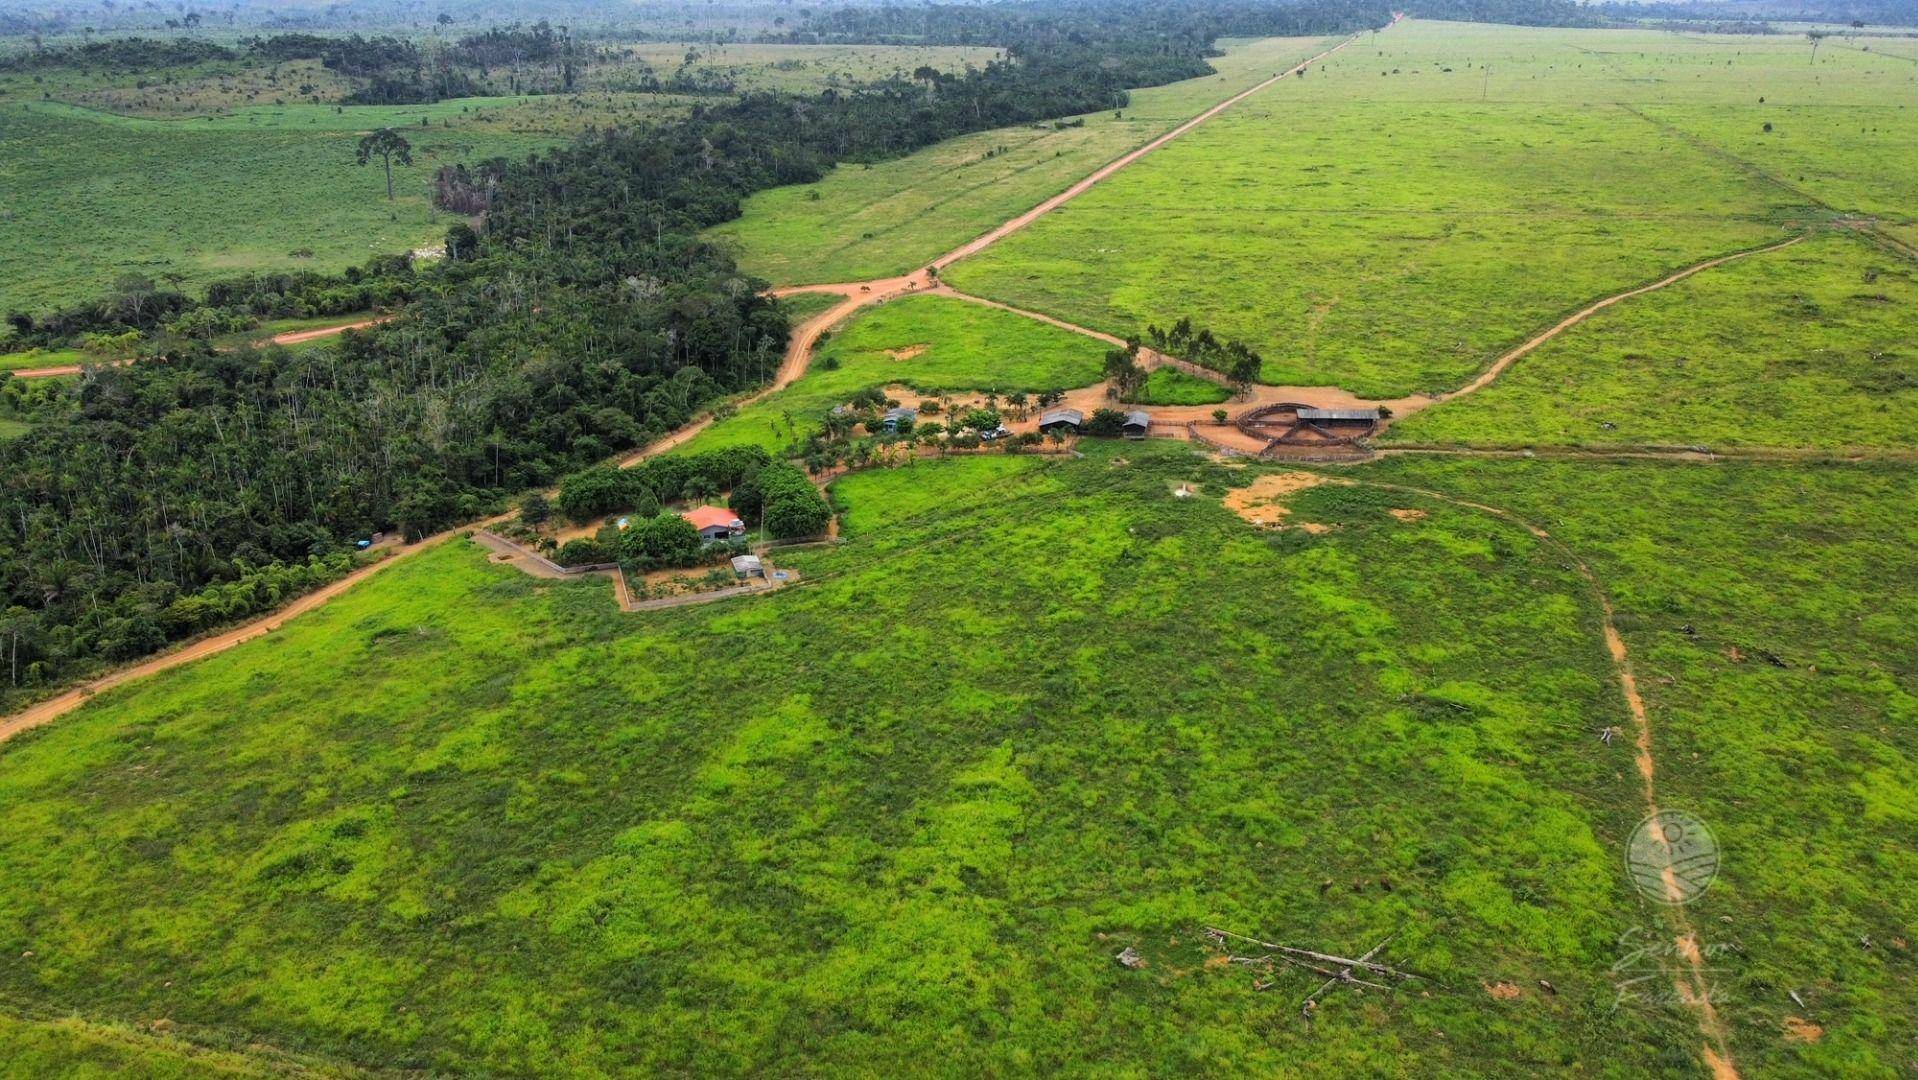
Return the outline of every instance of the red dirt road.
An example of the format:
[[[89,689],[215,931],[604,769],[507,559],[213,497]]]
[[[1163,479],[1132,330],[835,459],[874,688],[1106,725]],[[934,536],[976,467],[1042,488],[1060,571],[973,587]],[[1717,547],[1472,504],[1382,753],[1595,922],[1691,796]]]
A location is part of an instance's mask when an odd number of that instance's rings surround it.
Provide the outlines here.
[[[379,324],[395,318],[391,313],[352,323],[309,330],[288,332],[276,335],[255,344],[288,345],[297,344],[339,334],[349,330],[356,330]]]
[[[11,374],[14,378],[31,379],[78,375],[84,371],[84,365],[63,365],[41,368],[12,370]],[[89,366],[116,366],[132,362],[128,359],[102,361]]]

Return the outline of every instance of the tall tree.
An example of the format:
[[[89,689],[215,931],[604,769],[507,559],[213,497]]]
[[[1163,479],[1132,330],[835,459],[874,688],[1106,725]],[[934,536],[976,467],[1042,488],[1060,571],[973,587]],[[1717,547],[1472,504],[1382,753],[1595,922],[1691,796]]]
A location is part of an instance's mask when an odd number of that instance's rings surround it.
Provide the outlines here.
[[[396,158],[401,165],[408,166],[412,164],[410,143],[396,131],[390,128],[382,128],[364,137],[358,145],[356,165],[365,166],[376,156],[381,159],[384,167],[388,199],[394,201],[392,166]]]

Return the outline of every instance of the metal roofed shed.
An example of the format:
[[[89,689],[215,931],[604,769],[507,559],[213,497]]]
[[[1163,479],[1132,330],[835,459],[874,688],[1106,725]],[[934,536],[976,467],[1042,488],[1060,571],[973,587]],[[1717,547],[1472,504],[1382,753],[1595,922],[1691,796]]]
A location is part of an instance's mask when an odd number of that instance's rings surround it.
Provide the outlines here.
[[[1061,428],[1069,428],[1076,432],[1084,422],[1084,415],[1080,410],[1069,408],[1056,408],[1042,414],[1038,426],[1041,431],[1049,431]]]
[[[1149,413],[1143,410],[1134,410],[1126,413],[1122,426],[1122,431],[1126,438],[1133,439],[1142,439],[1147,437],[1151,423],[1151,418]]]
[[[1296,415],[1300,422],[1356,422],[1375,423],[1381,418],[1378,408],[1354,409],[1322,408],[1307,408],[1298,409]]]
[[[732,557],[731,564],[736,576],[742,578],[765,577],[765,571],[763,563],[759,556],[748,554]]]

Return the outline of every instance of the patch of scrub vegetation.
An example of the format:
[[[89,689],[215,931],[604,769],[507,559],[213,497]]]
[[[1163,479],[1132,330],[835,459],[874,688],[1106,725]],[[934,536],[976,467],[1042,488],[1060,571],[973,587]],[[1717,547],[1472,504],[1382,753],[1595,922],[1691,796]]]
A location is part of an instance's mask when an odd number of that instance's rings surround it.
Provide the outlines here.
[[[1359,470],[1360,477],[1411,484],[1505,507],[1545,527],[1587,561],[1610,592],[1651,721],[1662,805],[1692,811],[1712,829],[1723,852],[1719,881],[1687,910],[1708,952],[1713,1004],[1733,1026],[1735,1059],[1743,1075],[1896,1075],[1907,1066],[1918,1029],[1918,973],[1911,935],[1918,917],[1918,683],[1918,485],[1908,467],[1490,461],[1396,457]],[[1818,1041],[1802,1037],[1807,1019],[1824,1028]]]
[[[1324,49],[1321,39],[1273,38],[1226,43],[1224,55],[1211,61],[1219,74],[1133,92],[1127,109],[959,137],[889,162],[842,165],[818,182],[763,191],[746,200],[743,216],[708,233],[738,243],[741,268],[782,285],[858,281],[912,271],[1061,191],[1093,171],[1210,107]]]
[[[1628,748],[1597,745],[1592,728],[1626,722],[1588,589],[1560,552],[1507,522],[1437,502],[1330,483],[1295,495],[1291,514],[1329,531],[1260,533],[1221,506],[1217,496],[1250,478],[1171,445],[1090,446],[1086,459],[926,462],[840,481],[846,543],[787,557],[811,584],[750,600],[633,617],[615,609],[601,584],[536,581],[457,541],[410,559],[268,638],[120,690],[0,749],[1,993],[111,1024],[165,1015],[187,1041],[246,1037],[370,1069],[526,1071],[899,1072],[939,1059],[953,1072],[1579,1071],[1593,1060],[1632,1075],[1683,1071],[1696,1060],[1694,1020],[1680,1009],[1613,1009],[1615,942],[1648,914],[1628,885],[1617,847],[1639,814]],[[1208,923],[1352,955],[1396,933],[1384,957],[1436,981],[1389,997],[1336,992],[1307,1024],[1297,1003],[1319,979],[1295,970],[1264,994],[1202,944]],[[1114,963],[1131,946],[1147,966]]]
[[[1810,92],[1802,53],[1756,48],[1743,59],[1713,41],[1708,64],[1685,36],[1416,24],[1390,29],[1242,103],[1016,235],[942,272],[954,286],[1124,336],[1188,313],[1221,333],[1244,339],[1266,357],[1266,382],[1336,385],[1376,397],[1454,389],[1505,350],[1585,304],[1714,256],[1781,239],[1798,223],[1831,216],[1808,194],[1774,183],[1658,117],[1654,104],[1720,104],[1735,88],[1755,102],[1770,86],[1792,100]],[[1865,69],[1851,73],[1839,95],[1854,123],[1903,132],[1902,104],[1918,104],[1918,89],[1905,78]],[[1629,62],[1589,54],[1629,47]],[[1842,147],[1825,155],[1834,170],[1847,160]],[[1860,165],[1861,179],[1896,168]]]
[[[1149,372],[1140,391],[1132,399],[1132,403],[1153,406],[1188,406],[1227,402],[1231,395],[1229,390],[1212,381],[1194,376],[1166,365]]]
[[[1487,387],[1465,398],[1433,407],[1388,429],[1386,441],[1504,446],[1553,445],[1689,445],[1823,448],[1912,446],[1918,439],[1918,279],[1911,263],[1840,233],[1707,271],[1665,290],[1632,299],[1595,316],[1520,360]]]
[[[756,445],[776,453],[786,451],[821,429],[826,412],[862,391],[899,384],[927,394],[965,391],[1038,393],[1086,386],[1101,380],[1106,343],[1002,310],[943,296],[909,296],[861,311],[817,348],[806,375],[789,387],[721,419],[684,446],[683,452],[699,452],[737,445]]]

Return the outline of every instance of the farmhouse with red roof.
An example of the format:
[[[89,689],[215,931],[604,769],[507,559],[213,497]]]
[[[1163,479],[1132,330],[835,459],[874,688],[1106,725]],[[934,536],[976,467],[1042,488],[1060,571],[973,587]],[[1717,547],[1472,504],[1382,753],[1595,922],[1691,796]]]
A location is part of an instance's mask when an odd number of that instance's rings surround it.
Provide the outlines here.
[[[744,523],[737,514],[727,509],[711,506],[701,506],[692,510],[683,512],[679,515],[697,529],[703,539],[710,541],[725,540],[744,535],[746,530]]]

